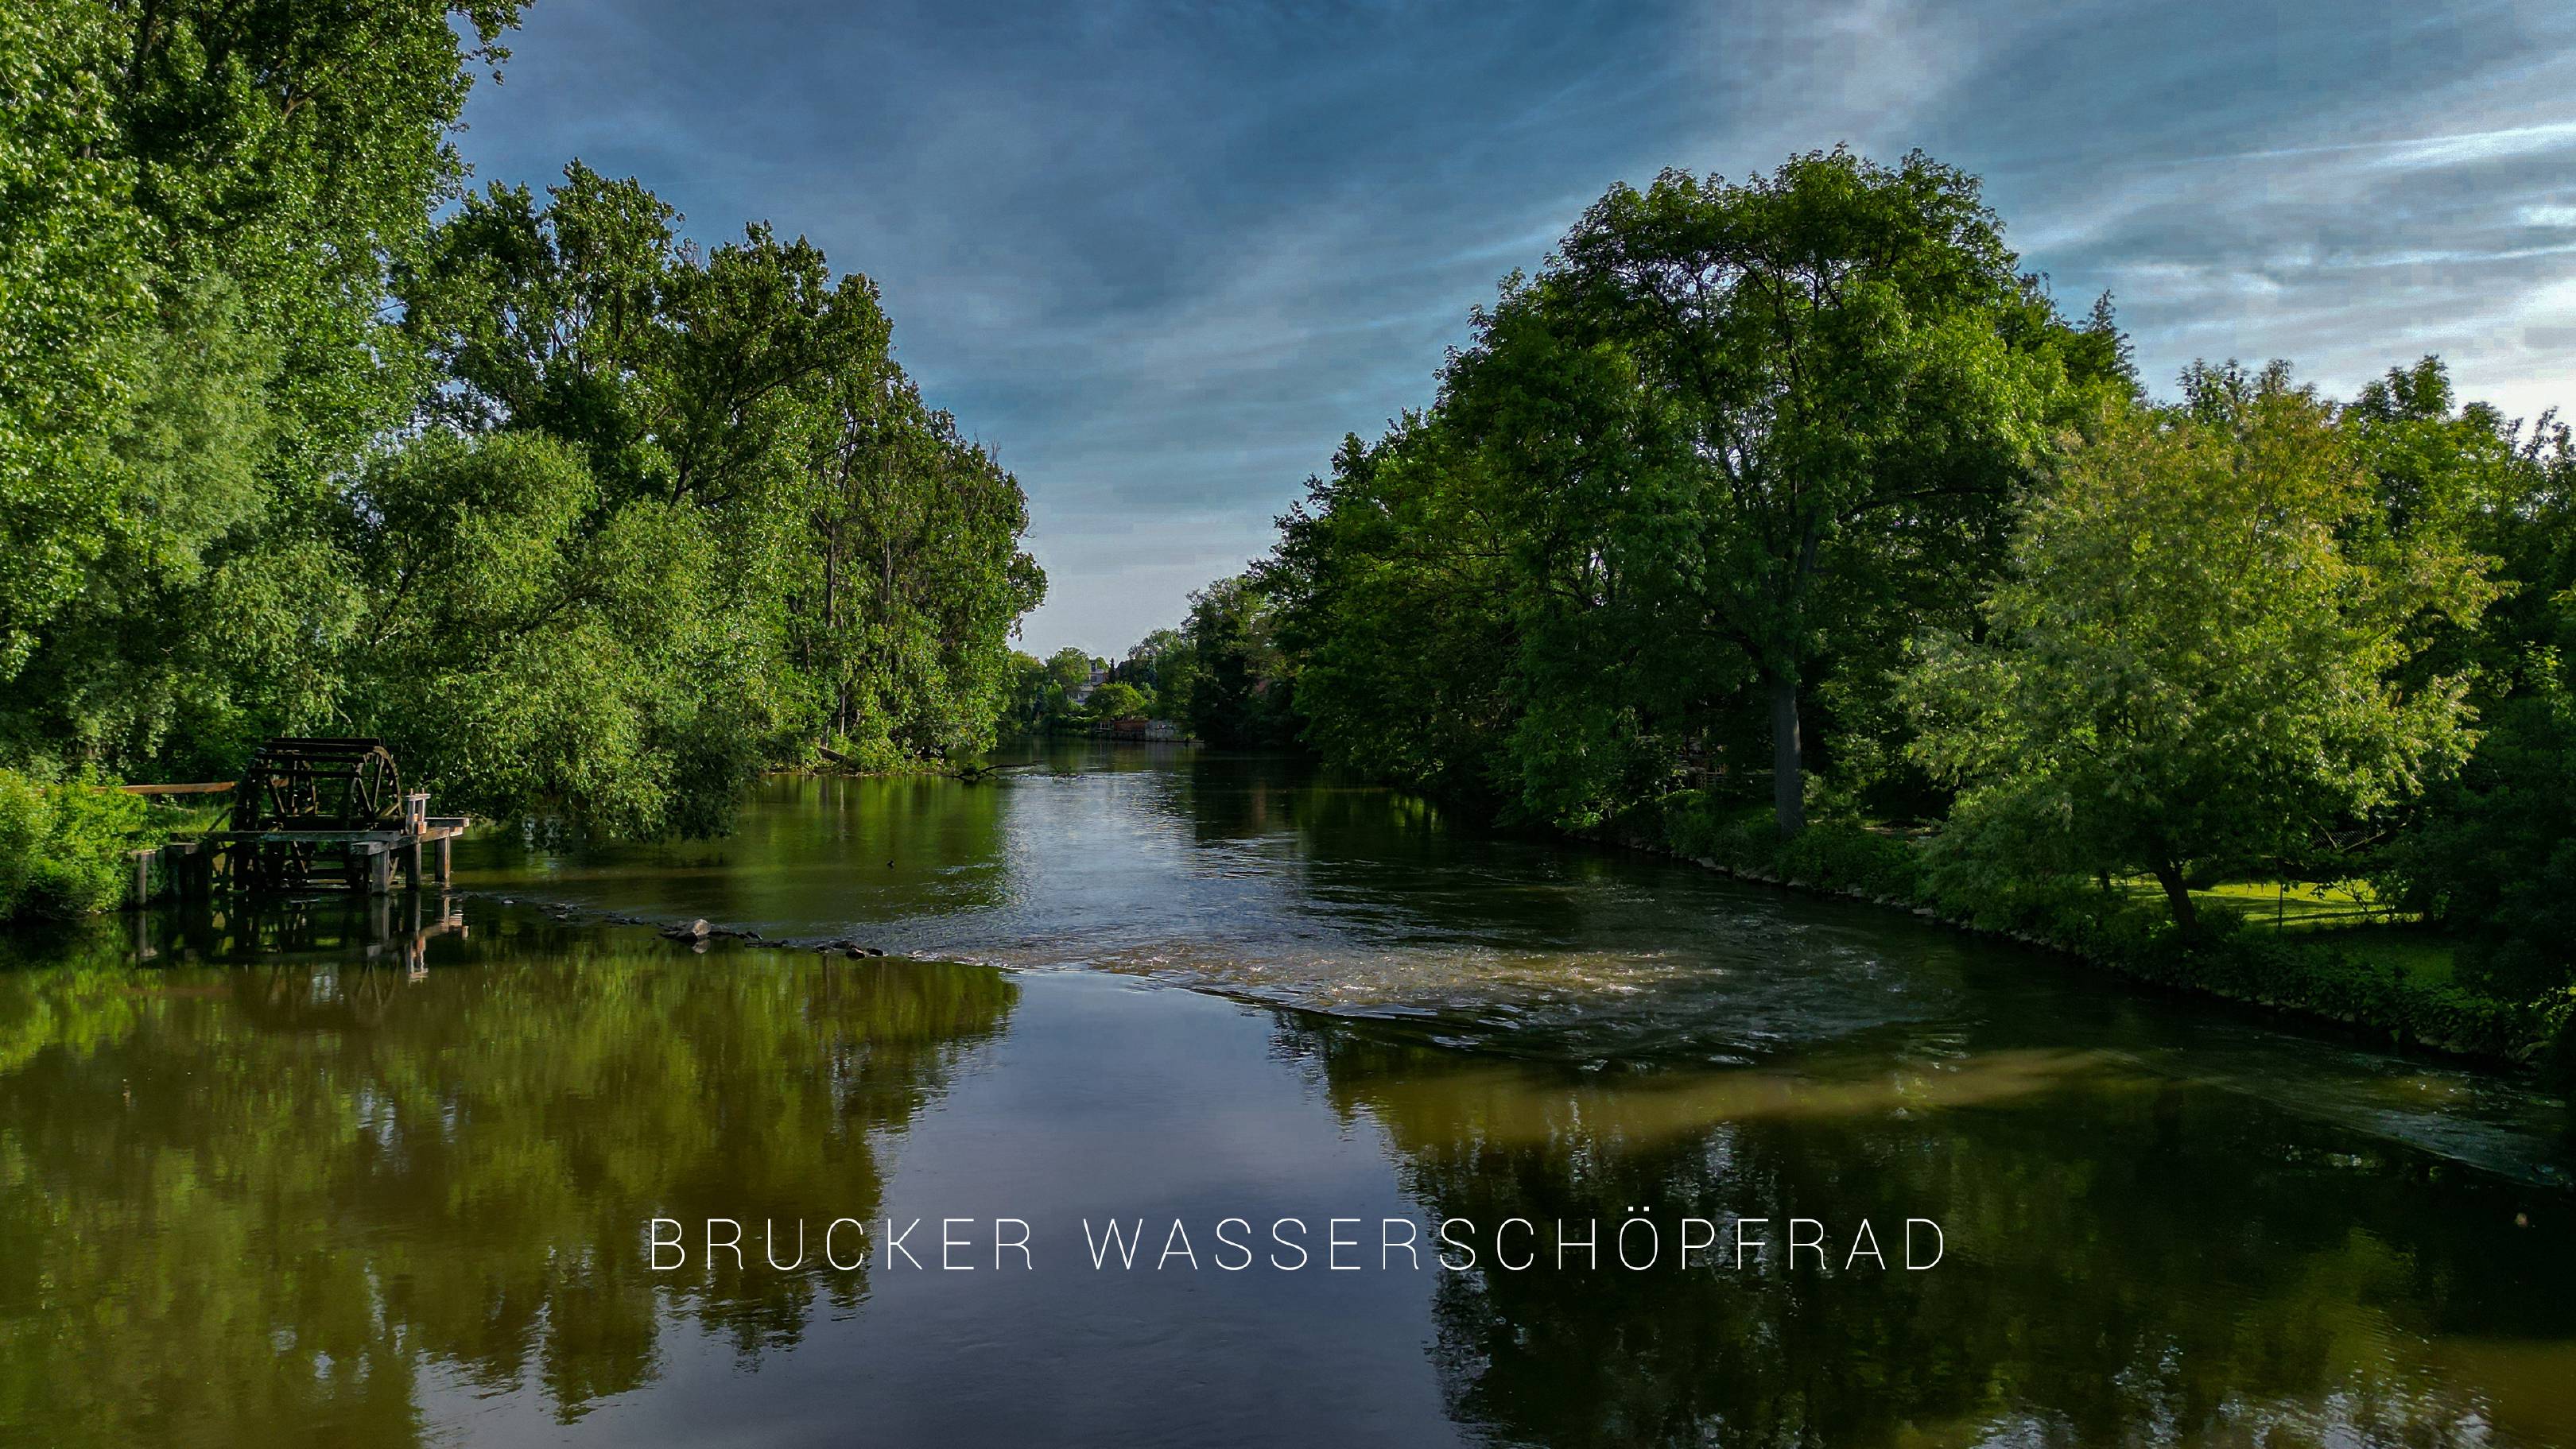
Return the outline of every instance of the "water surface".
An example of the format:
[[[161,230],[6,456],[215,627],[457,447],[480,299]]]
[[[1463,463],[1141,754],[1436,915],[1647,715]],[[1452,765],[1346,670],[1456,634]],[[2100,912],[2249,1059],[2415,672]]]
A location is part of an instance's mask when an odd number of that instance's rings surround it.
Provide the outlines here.
[[[1420,803],[1273,761],[1106,747],[1051,753],[987,782],[774,780],[728,842],[560,852],[486,839],[462,857],[462,899],[135,921],[56,947],[19,942],[0,980],[0,1435],[29,1443],[390,1443],[2576,1444],[2576,1252],[2560,1106],[2520,1083],[2093,981],[2074,967],[1874,910],[1739,886],[1657,859],[1476,836]],[[1661,1263],[1447,1272],[1376,1251],[1383,1222],[1553,1225],[1741,1216],[1826,1223],[1830,1263]],[[646,1224],[925,1218],[909,1262],[832,1265],[652,1268]],[[1207,1229],[1228,1217],[1306,1222],[1307,1268],[1221,1271]],[[699,954],[608,915],[710,920],[811,946],[846,938],[923,960],[720,943]],[[1085,1238],[1112,1219],[1190,1232],[1194,1257],[1094,1271]],[[1895,1252],[1906,1217],[1940,1222],[1947,1256],[1923,1273],[1843,1259],[1864,1218]],[[993,1219],[1029,1223],[1033,1267],[993,1269]],[[973,1273],[936,1267],[944,1217],[966,1219]],[[1370,1247],[1346,1273],[1320,1263],[1331,1218]]]

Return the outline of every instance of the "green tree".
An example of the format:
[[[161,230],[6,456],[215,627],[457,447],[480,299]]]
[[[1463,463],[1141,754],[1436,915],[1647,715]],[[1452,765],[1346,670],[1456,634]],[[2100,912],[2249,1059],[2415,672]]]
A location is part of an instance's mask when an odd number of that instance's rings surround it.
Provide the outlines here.
[[[1347,437],[1327,476],[1309,480],[1308,495],[1281,520],[1281,543],[1258,573],[1280,601],[1279,643],[1298,663],[1298,709],[1305,719],[1304,739],[1326,757],[1357,772],[1489,808],[1511,790],[1506,746],[1514,716],[1505,673],[1518,653],[1515,602],[1526,597],[1518,558],[1507,548],[1516,514],[1490,489],[1490,476],[1438,417],[1410,414],[1375,445]]]
[[[1100,720],[1142,717],[1153,712],[1153,701],[1150,695],[1124,680],[1111,680],[1099,686],[1086,703],[1087,713]]]
[[[230,769],[242,740],[281,728],[326,728],[342,694],[325,661],[350,620],[325,539],[339,478],[374,434],[400,420],[422,375],[388,319],[390,274],[417,254],[462,169],[448,138],[478,64],[494,63],[519,7],[510,0],[406,0],[374,5],[221,4],[200,0],[138,5],[36,0],[0,28],[0,423],[0,677],[13,685],[0,717],[0,750],[69,755],[118,768]]]
[[[2019,875],[2152,873],[2185,936],[2199,929],[2188,887],[2195,876],[2301,855],[2328,830],[2406,799],[2464,755],[2472,741],[2462,678],[2441,676],[2410,689],[2397,676],[2420,646],[2415,624],[2429,612],[2470,623],[2493,592],[2478,559],[2420,538],[2402,549],[2373,527],[2373,487],[2326,404],[2275,365],[2256,375],[2232,368],[2193,371],[2181,407],[2124,410],[2071,455],[2014,532],[2009,571],[1984,602],[1984,634],[1930,637],[1906,685],[1923,725],[1919,756],[1963,791],[1952,818],[1953,848]]]
[[[1669,171],[1643,192],[1617,187],[1591,209],[1535,279],[1514,274],[1444,371],[1438,403],[1369,445],[1351,439],[1282,523],[1282,544],[1259,578],[1276,600],[1308,741],[1340,761],[1551,824],[1588,826],[1669,789],[1686,760],[1720,764],[1729,784],[1768,776],[1779,829],[1799,829],[1818,767],[1838,792],[1902,784],[1903,723],[1885,679],[1919,620],[1964,622],[2001,549],[2013,495],[2050,432],[2087,395],[2130,395],[2136,384],[2106,297],[2084,327],[2070,328],[2015,262],[1973,179],[1917,155],[1888,168],[1839,152],[1806,154],[1740,184]]]
[[[1192,695],[1201,670],[1195,645],[1182,630],[1164,627],[1151,632],[1130,649],[1123,666],[1128,675],[1139,681],[1153,696],[1154,708],[1162,718],[1185,721],[1190,715]]]
[[[2576,769],[2576,473],[2576,453],[2566,428],[2545,415],[2527,429],[2481,404],[2458,405],[2442,364],[2429,357],[2367,386],[2344,415],[2358,454],[2374,479],[2386,527],[2401,536],[2464,539],[2473,551],[2494,558],[2502,595],[2471,624],[2431,618],[2422,632],[2427,642],[2408,675],[2467,672],[2482,737],[2459,774],[2438,781],[2377,862],[2376,881],[2386,897],[2456,932],[2462,979],[2506,997],[2526,999],[2568,984],[2576,956]]]
[[[1268,593],[1250,574],[1218,581],[1193,594],[1186,632],[1198,665],[1191,692],[1189,724],[1195,734],[1214,742],[1244,747],[1273,747],[1290,743],[1296,730],[1289,663],[1276,640],[1276,612]]]
[[[1057,651],[1046,660],[1046,668],[1050,678],[1059,688],[1070,689],[1088,682],[1092,669],[1091,658],[1076,646],[1067,646]]]
[[[637,617],[660,621],[671,665],[642,672],[690,725],[688,784],[656,818],[690,828],[717,826],[741,781],[801,735],[872,768],[974,753],[990,745],[1009,681],[1007,637],[1043,593],[1043,576],[1018,545],[1028,519],[1018,482],[923,400],[891,356],[891,328],[866,277],[833,274],[820,250],[753,225],[740,240],[703,253],[677,239],[674,212],[634,180],[612,181],[575,162],[541,205],[529,190],[493,187],[442,227],[427,263],[405,277],[411,333],[461,384],[429,399],[433,423],[476,431],[539,432],[579,449],[599,487],[578,532],[607,536],[625,519],[649,520],[656,558],[691,562],[661,575],[669,595]]]
[[[1594,488],[1645,497],[1656,581],[1677,591],[1669,621],[1749,662],[1769,706],[1776,820],[1785,835],[1803,826],[1805,753],[1800,717],[1829,633],[1953,597],[2001,531],[2012,482],[2040,439],[2049,396],[2063,370],[2052,313],[2021,275],[1974,178],[1913,153],[1891,169],[1839,151],[1797,155],[1775,172],[1736,184],[1669,170],[1644,191],[1615,187],[1577,225],[1535,287],[1510,289],[1480,338],[1488,351],[1524,325],[1512,314],[1535,307],[1544,346],[1571,367],[1598,372],[1604,348],[1634,382],[1619,392],[1647,446],[1633,468],[1602,471]],[[1589,456],[1516,410],[1502,416],[1517,463],[1560,475]],[[1603,497],[1603,512],[1633,514],[1627,497]]]
[[[1006,740],[1024,736],[1038,726],[1044,713],[1050,681],[1045,662],[1015,648],[1009,653],[1008,684],[995,724],[995,737]]]
[[[0,13],[0,683],[14,679],[38,646],[40,630],[78,595],[83,576],[128,511],[109,443],[131,407],[151,329],[150,224],[132,198],[136,165],[123,151],[114,114],[116,33],[107,11],[84,0],[35,0]]]
[[[726,553],[691,506],[646,498],[607,508],[579,450],[541,433],[507,433],[477,438],[434,432],[377,461],[361,478],[345,544],[364,595],[364,622],[352,647],[353,725],[391,740],[409,776],[477,814],[549,818],[623,834],[708,833],[721,827],[738,784],[764,762],[789,704],[759,664],[765,654],[728,607]]]
[[[104,787],[92,779],[49,780],[0,768],[0,925],[29,919],[63,920],[116,904],[124,896],[128,869],[127,853],[146,813],[142,798]]]

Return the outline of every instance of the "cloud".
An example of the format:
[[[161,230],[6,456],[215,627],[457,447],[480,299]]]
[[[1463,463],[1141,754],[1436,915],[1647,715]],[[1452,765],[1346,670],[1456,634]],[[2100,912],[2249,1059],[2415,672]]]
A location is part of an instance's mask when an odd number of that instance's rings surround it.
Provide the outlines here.
[[[2576,51],[2532,7],[2512,5],[2018,3],[1470,4],[1439,0],[1211,7],[1132,0],[1059,10],[982,3],[702,8],[665,0],[552,0],[531,10],[505,85],[477,92],[463,149],[487,177],[542,183],[570,154],[648,181],[710,238],[765,216],[881,282],[907,367],[1018,473],[1032,497],[1032,545],[1054,581],[1026,643],[1110,652],[1181,613],[1187,591],[1266,549],[1272,521],[1341,439],[1429,400],[1439,360],[1504,270],[1534,267],[1593,197],[1671,164],[1738,175],[1838,141],[1887,157],[1917,146],[1983,176],[2015,244],[2076,308],[2112,288],[2154,379],[2197,357],[2293,358],[2305,375],[2342,390],[2429,350],[2445,354],[2466,391],[2527,414],[2558,400],[2576,351]]]

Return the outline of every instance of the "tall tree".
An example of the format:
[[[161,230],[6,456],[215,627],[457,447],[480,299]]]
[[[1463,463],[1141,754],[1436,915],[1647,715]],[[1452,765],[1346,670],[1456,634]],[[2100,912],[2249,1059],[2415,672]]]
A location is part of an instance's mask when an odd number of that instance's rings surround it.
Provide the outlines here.
[[[448,138],[477,66],[501,59],[495,40],[517,17],[514,0],[394,0],[394,4],[33,1],[0,26],[0,396],[0,646],[0,677],[14,684],[0,715],[0,751],[69,753],[122,769],[170,756],[181,770],[225,768],[246,738],[272,729],[325,727],[342,697],[326,661],[351,616],[325,537],[339,481],[370,437],[401,418],[420,376],[385,307],[390,271],[416,254],[462,169]]]
[[[1736,184],[1669,170],[1644,191],[1616,187],[1584,216],[1533,288],[1508,292],[1483,340],[1507,337],[1523,307],[1548,313],[1553,348],[1610,351],[1633,375],[1634,430],[1654,443],[1631,488],[1652,489],[1666,572],[1688,602],[1686,623],[1712,647],[1734,648],[1751,664],[1769,701],[1776,820],[1785,835],[1804,825],[1802,711],[1827,631],[1953,598],[2000,534],[2012,485],[2039,439],[2050,393],[2064,369],[2053,348],[2062,331],[2033,285],[2022,278],[1974,178],[1915,154],[1888,168],[1840,151],[1797,155],[1775,172]]]

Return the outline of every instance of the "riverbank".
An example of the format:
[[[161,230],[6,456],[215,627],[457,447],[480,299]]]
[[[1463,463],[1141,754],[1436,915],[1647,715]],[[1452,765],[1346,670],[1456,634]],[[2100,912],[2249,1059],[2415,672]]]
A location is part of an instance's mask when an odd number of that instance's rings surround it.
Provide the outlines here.
[[[1969,931],[2056,951],[2128,980],[2333,1022],[2399,1048],[2429,1050],[2498,1064],[2537,1067],[2562,1084],[2576,1074],[2576,991],[2555,1002],[2511,1003],[2354,954],[2342,942],[2300,943],[2278,933],[2255,934],[2231,909],[2206,911],[2200,940],[2182,941],[2161,908],[2092,884],[1976,882],[1939,869],[1926,838],[1873,829],[1855,821],[1818,821],[1792,842],[1777,838],[1767,811],[1729,811],[1699,792],[1680,792],[1617,816],[1589,835],[1610,844],[1683,859],[1733,878],[1867,901]]]

